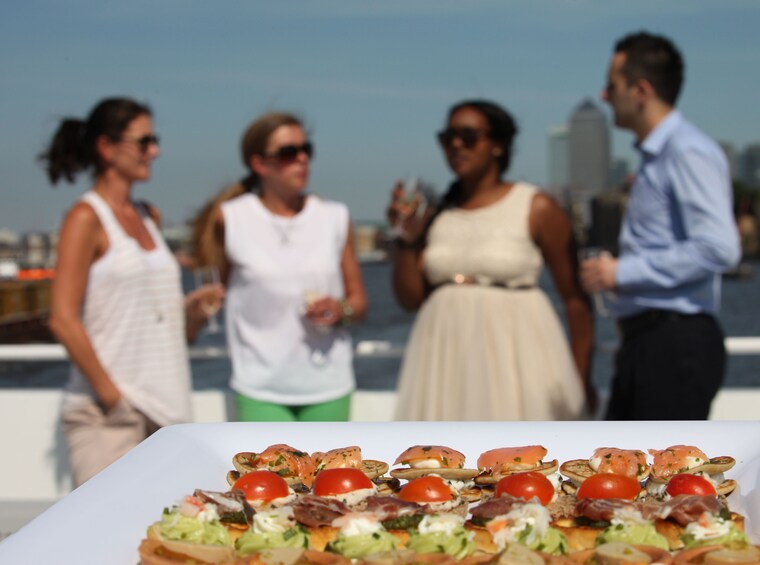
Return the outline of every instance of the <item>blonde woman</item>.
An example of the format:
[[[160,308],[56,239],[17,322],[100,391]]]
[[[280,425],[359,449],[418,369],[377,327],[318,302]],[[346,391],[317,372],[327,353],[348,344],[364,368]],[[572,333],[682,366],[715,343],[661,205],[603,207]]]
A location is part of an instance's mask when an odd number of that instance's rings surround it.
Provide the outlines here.
[[[348,420],[351,394],[356,385],[352,366],[352,343],[346,327],[365,316],[367,299],[354,246],[348,209],[344,204],[321,198],[307,192],[314,147],[301,121],[289,113],[267,113],[251,124],[242,137],[241,157],[250,174],[239,184],[228,189],[202,212],[197,228],[198,246],[203,261],[219,264],[227,290],[226,327],[233,368],[231,387],[236,393],[239,420],[248,421],[335,421]]]

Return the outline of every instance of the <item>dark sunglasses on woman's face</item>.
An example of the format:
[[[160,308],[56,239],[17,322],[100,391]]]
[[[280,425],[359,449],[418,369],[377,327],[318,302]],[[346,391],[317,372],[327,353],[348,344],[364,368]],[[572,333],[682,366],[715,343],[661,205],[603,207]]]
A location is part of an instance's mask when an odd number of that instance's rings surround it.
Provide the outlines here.
[[[304,144],[300,145],[291,144],[283,146],[271,153],[264,155],[268,158],[275,158],[282,163],[285,163],[293,161],[297,158],[300,153],[304,153],[310,160],[314,154],[314,145],[310,142],[305,142]]]
[[[151,145],[155,145],[158,146],[160,141],[158,136],[154,134],[147,134],[138,138],[128,138],[124,137],[119,140],[123,142],[136,143],[143,154],[148,150]]]
[[[437,135],[438,140],[442,146],[447,147],[456,139],[459,139],[461,143],[465,148],[470,149],[474,147],[482,137],[485,137],[488,133],[487,131],[475,128],[465,127],[460,128],[448,128],[439,132]]]

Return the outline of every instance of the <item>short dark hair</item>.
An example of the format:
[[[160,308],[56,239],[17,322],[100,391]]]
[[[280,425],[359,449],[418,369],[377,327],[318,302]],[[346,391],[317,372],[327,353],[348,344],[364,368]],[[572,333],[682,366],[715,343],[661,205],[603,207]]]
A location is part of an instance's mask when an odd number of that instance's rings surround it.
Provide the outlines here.
[[[518,132],[518,128],[512,115],[493,101],[477,100],[466,100],[456,104],[449,109],[448,120],[459,110],[465,108],[471,108],[483,115],[489,125],[490,131],[490,138],[502,147],[502,152],[498,158],[499,169],[502,174],[508,169],[512,158],[513,144],[514,139]]]
[[[652,34],[643,31],[626,36],[617,42],[613,52],[626,54],[626,61],[622,68],[622,72],[629,84],[641,79],[647,80],[652,86],[658,98],[670,105],[675,107],[684,79],[684,62],[681,54],[674,44],[666,37]]]

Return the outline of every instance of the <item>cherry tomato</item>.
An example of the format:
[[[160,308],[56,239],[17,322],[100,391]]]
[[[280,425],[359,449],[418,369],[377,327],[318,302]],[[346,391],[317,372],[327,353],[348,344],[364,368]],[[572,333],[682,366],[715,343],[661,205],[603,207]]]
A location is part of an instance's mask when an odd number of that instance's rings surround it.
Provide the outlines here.
[[[371,481],[361,470],[353,468],[335,468],[320,471],[315,478],[313,486],[313,494],[320,496],[331,496],[348,493],[359,489],[372,488],[373,484]]]
[[[598,473],[588,478],[583,482],[578,490],[577,495],[578,499],[586,498],[599,499],[619,499],[634,500],[641,490],[641,485],[636,479],[622,475],[607,473]]]
[[[454,497],[451,487],[440,477],[431,475],[410,480],[410,481],[401,488],[398,494],[399,498],[406,501],[427,503],[428,502],[440,502],[452,500]]]
[[[555,490],[553,485],[549,479],[542,473],[535,471],[527,471],[506,476],[499,480],[496,486],[495,493],[496,497],[506,494],[529,501],[536,496],[544,507],[549,504],[554,496]]]
[[[691,474],[684,473],[673,476],[668,483],[665,491],[671,496],[676,496],[681,494],[705,496],[718,494],[713,484],[703,477]]]
[[[244,491],[246,500],[259,500],[267,502],[277,498],[288,496],[289,490],[287,482],[280,476],[272,471],[264,470],[253,471],[241,476],[234,484],[232,488]]]

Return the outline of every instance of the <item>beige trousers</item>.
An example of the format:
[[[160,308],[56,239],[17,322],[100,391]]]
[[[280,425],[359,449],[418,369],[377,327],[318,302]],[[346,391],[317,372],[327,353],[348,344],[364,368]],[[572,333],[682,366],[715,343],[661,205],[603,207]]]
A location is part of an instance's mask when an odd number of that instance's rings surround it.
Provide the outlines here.
[[[125,454],[161,427],[132,406],[122,397],[118,404],[107,413],[103,412],[100,406],[90,399],[86,403],[71,409],[64,410],[62,417],[62,429],[68,445],[70,463],[75,487],[80,485]]]

